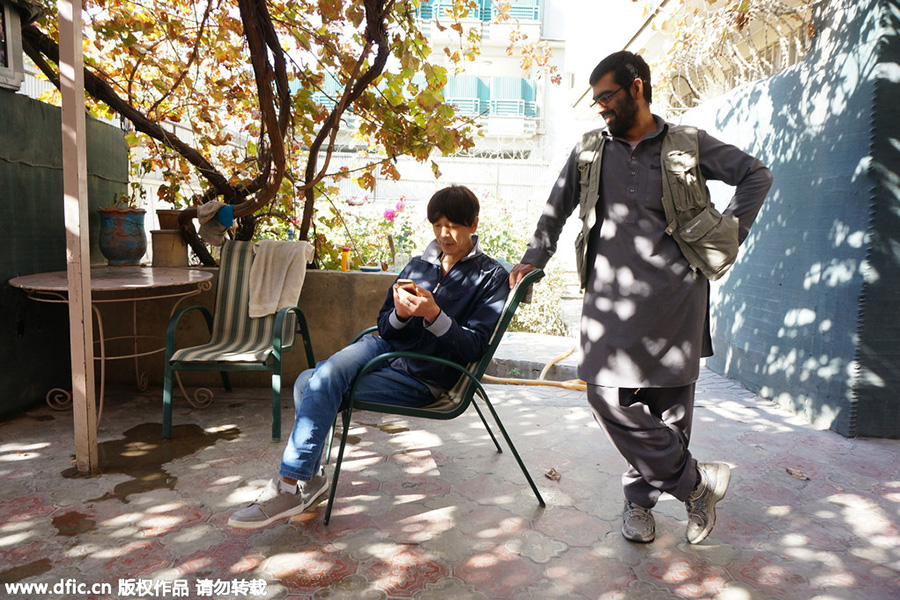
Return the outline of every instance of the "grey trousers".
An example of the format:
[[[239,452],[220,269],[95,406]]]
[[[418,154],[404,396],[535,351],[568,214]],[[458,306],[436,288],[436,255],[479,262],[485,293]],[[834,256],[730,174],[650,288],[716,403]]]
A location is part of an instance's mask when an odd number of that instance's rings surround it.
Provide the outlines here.
[[[661,493],[666,492],[682,501],[686,500],[699,481],[696,461],[688,450],[692,423],[695,383],[683,387],[630,389],[588,385],[587,396],[596,420],[629,465],[622,477],[625,498],[638,506],[651,509],[657,502]]]

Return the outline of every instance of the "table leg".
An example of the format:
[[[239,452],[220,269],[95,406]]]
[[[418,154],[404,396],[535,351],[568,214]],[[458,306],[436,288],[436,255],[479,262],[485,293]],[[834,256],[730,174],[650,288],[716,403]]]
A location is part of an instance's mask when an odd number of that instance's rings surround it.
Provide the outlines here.
[[[46,402],[53,410],[67,410],[71,408],[73,399],[72,393],[70,391],[60,388],[53,388],[46,394]]]
[[[98,403],[97,423],[98,427],[101,421],[105,391],[105,366],[106,361],[105,344],[101,314],[97,306],[92,304],[92,309],[96,319],[98,332],[100,372],[99,391],[97,399]],[[72,392],[61,388],[53,388],[46,394],[46,402],[52,409],[59,410],[66,410],[72,407]]]
[[[132,309],[133,325],[132,329],[133,335],[133,348],[135,375],[137,388],[141,391],[146,391],[149,385],[149,376],[146,371],[141,371],[139,362],[140,358],[138,348],[138,330],[137,307],[137,298],[132,301]]]
[[[97,424],[98,428],[101,421],[105,394],[105,381],[106,357],[105,340],[101,315],[98,307],[94,304],[91,305],[96,318],[98,331],[100,355],[99,359],[100,363],[100,377],[98,401]]]

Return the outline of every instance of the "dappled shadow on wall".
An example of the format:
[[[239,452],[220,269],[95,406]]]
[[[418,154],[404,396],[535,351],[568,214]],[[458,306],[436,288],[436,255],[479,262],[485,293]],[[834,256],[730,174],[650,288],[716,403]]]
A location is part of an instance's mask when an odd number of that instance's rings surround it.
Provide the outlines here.
[[[817,424],[851,436],[861,302],[865,282],[876,276],[867,262],[874,200],[870,160],[871,129],[877,61],[874,52],[880,34],[876,13],[868,13],[863,2],[829,14],[830,23],[820,22],[814,47],[804,61],[767,80],[737,90],[714,107],[714,126],[729,141],[743,146],[770,166],[776,181],[743,249],[741,258],[729,276],[714,288],[714,339],[717,355],[709,364],[713,369],[737,378],[762,395],[774,399]]]

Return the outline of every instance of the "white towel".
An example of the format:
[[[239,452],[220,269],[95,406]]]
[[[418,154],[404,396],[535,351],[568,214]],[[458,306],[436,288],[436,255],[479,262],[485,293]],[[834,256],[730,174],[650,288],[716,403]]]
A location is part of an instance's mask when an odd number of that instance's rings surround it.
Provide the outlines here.
[[[197,217],[200,224],[198,235],[205,242],[215,246],[221,246],[223,245],[227,228],[220,224],[217,215],[218,211],[226,205],[218,201],[211,201],[198,207],[198,212]]]
[[[314,258],[314,247],[306,241],[286,241],[264,240],[255,244],[255,254],[250,270],[249,316],[255,318],[273,314],[282,308],[297,305],[305,277],[307,264]]]

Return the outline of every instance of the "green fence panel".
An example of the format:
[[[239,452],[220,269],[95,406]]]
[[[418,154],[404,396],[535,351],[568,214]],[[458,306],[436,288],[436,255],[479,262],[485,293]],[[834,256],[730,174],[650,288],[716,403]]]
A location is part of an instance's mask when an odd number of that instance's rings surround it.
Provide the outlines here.
[[[9,286],[8,280],[16,276],[66,268],[66,243],[64,223],[61,119],[60,109],[0,88],[0,222],[5,225],[0,241],[0,371],[0,418],[19,412],[43,401],[48,390],[54,387],[71,389],[67,309],[65,305],[40,304],[26,298],[23,292]],[[92,262],[104,262],[97,243],[99,219],[96,209],[111,202],[118,194],[127,191],[128,151],[121,129],[89,119],[87,124],[89,223]]]

